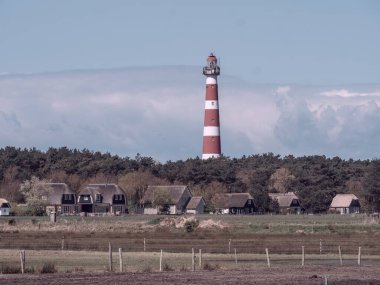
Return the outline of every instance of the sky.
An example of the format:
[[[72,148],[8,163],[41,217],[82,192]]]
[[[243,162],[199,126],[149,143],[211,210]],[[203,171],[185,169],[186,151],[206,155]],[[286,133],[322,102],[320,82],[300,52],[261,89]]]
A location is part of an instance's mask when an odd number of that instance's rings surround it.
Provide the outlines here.
[[[201,71],[209,53],[213,52],[219,57],[222,75],[218,78],[220,103],[222,151],[225,156],[233,157],[270,152],[282,155],[321,155],[360,159],[380,158],[380,59],[378,55],[380,50],[380,2],[375,0],[292,1],[288,0],[243,1],[211,0],[207,1],[143,0],[136,1],[118,0],[33,0],[0,0],[0,147],[11,146],[42,149],[64,146],[134,157],[138,153],[152,157],[162,162],[201,156],[205,86],[205,79]]]

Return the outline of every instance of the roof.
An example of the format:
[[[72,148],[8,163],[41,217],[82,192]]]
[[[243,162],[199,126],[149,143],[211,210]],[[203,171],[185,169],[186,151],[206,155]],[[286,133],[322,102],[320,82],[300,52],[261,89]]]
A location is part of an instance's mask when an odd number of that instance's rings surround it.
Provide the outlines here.
[[[295,192],[288,192],[286,193],[268,193],[269,197],[274,200],[275,199],[276,199],[278,203],[280,208],[289,207],[290,207],[294,199],[298,200],[298,197],[293,193]]]
[[[79,195],[91,195],[93,199],[94,202],[96,194],[100,194],[103,198],[103,203],[107,203],[112,204],[113,202],[113,196],[116,195],[125,195],[124,191],[116,184],[88,184],[80,189]]]
[[[10,206],[9,202],[5,199],[4,198],[0,198],[0,208],[9,208]]]
[[[357,200],[358,202],[358,198],[353,194],[337,194],[333,199],[331,203],[331,208],[345,208],[350,207],[351,204],[353,200]]]
[[[51,205],[58,205],[62,203],[62,195],[65,194],[74,194],[74,192],[70,189],[68,185],[64,183],[45,183],[41,185],[41,188],[45,186],[47,191],[49,192],[48,195],[48,203]]]
[[[169,194],[171,199],[172,204],[177,204],[180,200],[183,194],[186,190],[188,187],[185,185],[169,185],[161,186],[153,185],[149,185],[144,195],[143,199],[143,203],[149,202],[153,202],[152,201],[154,197],[154,193],[158,191],[168,191]]]
[[[191,210],[196,209],[203,200],[203,204],[205,204],[205,203],[202,197],[200,196],[195,196],[197,197],[192,197],[186,207],[186,209]]]
[[[223,194],[219,194],[215,195],[214,202],[216,208],[243,208],[246,204],[249,199],[253,199],[252,196],[248,193],[225,193]]]

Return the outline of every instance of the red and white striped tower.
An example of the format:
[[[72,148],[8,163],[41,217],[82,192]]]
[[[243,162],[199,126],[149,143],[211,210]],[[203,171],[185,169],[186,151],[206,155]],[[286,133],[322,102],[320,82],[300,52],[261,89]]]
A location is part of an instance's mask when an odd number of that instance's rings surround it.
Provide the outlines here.
[[[203,69],[203,73],[206,77],[206,86],[205,109],[204,123],[203,142],[203,150],[202,159],[215,158],[220,157],[221,153],[220,131],[219,110],[218,97],[218,93],[217,76],[220,75],[220,68],[217,63],[217,58],[211,53],[207,59],[207,65]]]

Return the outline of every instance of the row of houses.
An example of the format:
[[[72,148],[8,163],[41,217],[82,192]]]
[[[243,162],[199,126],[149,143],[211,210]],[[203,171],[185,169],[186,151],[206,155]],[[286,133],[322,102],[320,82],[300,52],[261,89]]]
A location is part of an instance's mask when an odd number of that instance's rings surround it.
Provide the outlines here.
[[[48,183],[40,187],[45,187],[49,190],[46,196],[41,197],[47,206],[46,209],[48,213],[53,212],[63,215],[73,215],[81,213],[90,214],[102,214],[119,215],[128,213],[126,194],[122,188],[115,184],[90,184],[82,187],[77,194],[64,183]],[[186,213],[193,214],[203,214],[206,204],[203,198],[199,196],[193,196],[189,188],[183,185],[173,185],[169,186],[148,186],[136,213],[145,214],[182,214]],[[252,196],[248,193],[223,193],[215,195],[213,199],[215,213],[220,214],[252,214],[258,211]],[[337,212],[343,214],[360,213],[360,204],[358,198],[352,194],[337,194],[332,201],[330,208],[331,212]],[[269,197],[278,203],[280,213],[288,213],[299,214],[303,211],[299,198],[292,192],[286,193],[269,193]],[[0,199],[0,215],[9,215],[10,205],[5,199]]]

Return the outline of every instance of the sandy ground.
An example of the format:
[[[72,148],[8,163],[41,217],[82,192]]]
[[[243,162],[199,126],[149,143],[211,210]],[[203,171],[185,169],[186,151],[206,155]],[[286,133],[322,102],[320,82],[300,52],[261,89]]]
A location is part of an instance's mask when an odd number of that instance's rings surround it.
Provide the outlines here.
[[[327,277],[329,285],[371,285],[380,284],[380,271],[378,266],[314,266],[296,267],[282,266],[274,268],[257,268],[250,270],[225,270],[186,272],[165,272],[143,273],[71,273],[20,275],[0,275],[0,284],[53,284],[57,285],[64,284],[150,284],[160,285],[165,284],[219,284],[223,285],[232,284],[243,284],[272,285],[276,284],[285,285],[291,285],[306,284],[304,285],[322,284],[325,276]]]

